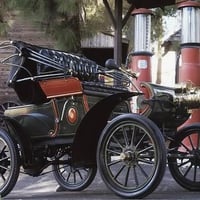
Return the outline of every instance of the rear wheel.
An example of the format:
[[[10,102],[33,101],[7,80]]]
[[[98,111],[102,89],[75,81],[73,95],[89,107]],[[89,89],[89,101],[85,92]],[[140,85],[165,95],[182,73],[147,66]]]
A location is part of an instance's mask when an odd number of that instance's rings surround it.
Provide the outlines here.
[[[194,191],[200,191],[200,124],[196,124],[184,128],[179,131],[174,139],[170,144],[169,147],[170,153],[168,159],[169,169],[173,177],[176,181],[179,184],[183,187],[189,190]]]
[[[82,167],[76,168],[68,164],[61,164],[59,165],[54,165],[53,167],[54,173],[53,171],[56,180],[60,186],[62,190],[75,191],[79,191],[83,190],[89,186],[95,178],[97,170],[96,166],[92,167]],[[66,155],[61,158],[63,160],[67,160],[69,156],[67,155]]]
[[[19,175],[20,162],[19,161],[19,153],[16,145],[12,138],[3,130],[0,130],[0,191],[1,197],[3,197],[7,195],[13,188],[15,185]]]
[[[101,135],[98,146],[97,155],[97,160],[100,173],[105,183],[113,192],[122,197],[127,198],[142,198],[151,193],[159,184],[164,174],[166,165],[166,152],[164,139],[160,131],[154,123],[145,117],[137,114],[126,114],[117,117],[108,124]]]

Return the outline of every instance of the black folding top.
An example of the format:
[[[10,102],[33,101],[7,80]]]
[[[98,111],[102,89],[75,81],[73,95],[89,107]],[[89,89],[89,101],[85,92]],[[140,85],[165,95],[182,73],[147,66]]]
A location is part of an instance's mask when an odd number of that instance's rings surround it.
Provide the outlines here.
[[[117,92],[128,90],[130,79],[125,76],[120,70],[110,69],[101,66],[97,64],[93,61],[86,58],[82,56],[57,50],[42,47],[30,44],[20,41],[13,41],[11,46],[15,47],[15,52],[12,57],[11,68],[8,80],[8,85],[14,89],[18,96],[20,100],[24,103],[32,103],[36,104],[46,102],[47,99],[43,91],[40,86],[40,81],[45,80],[60,78],[76,77],[82,82],[83,88],[87,94],[111,94]]]
[[[17,47],[20,52],[18,57],[17,55],[13,60],[13,63],[19,63],[18,59],[22,61],[20,64],[24,68],[18,68],[14,66],[10,78],[10,82],[14,82],[18,79],[29,78],[27,77],[32,77],[40,79],[49,78],[59,76],[66,76],[68,75],[77,77],[81,80],[90,80],[95,81],[97,78],[97,74],[99,70],[100,72],[102,67],[98,65],[94,62],[84,57],[78,56],[74,54],[68,53],[61,51],[46,48],[33,45],[20,41],[13,41],[13,45]]]

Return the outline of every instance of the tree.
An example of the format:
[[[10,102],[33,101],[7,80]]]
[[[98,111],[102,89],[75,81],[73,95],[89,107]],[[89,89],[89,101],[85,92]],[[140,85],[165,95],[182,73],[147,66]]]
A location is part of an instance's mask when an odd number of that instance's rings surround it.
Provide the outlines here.
[[[6,0],[1,0],[0,3],[0,36],[5,36],[7,32],[7,29],[8,25],[6,21],[5,20],[5,16],[7,13],[7,9],[8,9],[7,5]]]
[[[169,6],[164,9],[158,8],[154,9],[154,16],[152,22],[152,41],[157,43],[157,52],[156,50],[158,60],[157,65],[157,78],[156,83],[159,84],[161,83],[162,64],[162,40],[164,32],[163,23],[164,25],[163,16],[174,16],[176,12],[176,7],[174,6]]]
[[[79,52],[81,48],[81,41],[84,37],[88,37],[97,32],[102,31],[113,31],[112,22],[101,0],[16,0],[1,0],[0,5],[0,20],[4,22],[1,13],[1,9],[5,13],[7,9],[14,10],[18,9],[23,16],[29,19],[33,22],[39,24],[42,29],[46,31],[47,34],[55,40],[57,44],[57,48],[68,51],[73,52]],[[109,0],[111,6],[114,10],[114,0]],[[127,10],[127,5],[125,2],[125,13]],[[124,30],[127,30],[126,25]],[[160,27],[157,25],[153,27]],[[4,23],[1,25],[6,25]],[[2,28],[1,30],[6,30]],[[155,19],[158,20],[158,17]],[[159,35],[158,33],[156,37]]]
[[[79,52],[81,48],[81,38],[93,34],[101,29],[99,28],[105,27],[105,21],[103,17],[104,15],[103,5],[98,3],[100,1],[88,0],[39,0],[22,0],[14,1],[16,0],[11,0],[9,6],[13,9],[19,9],[21,13],[26,17],[39,24],[41,28],[45,30],[47,34],[53,38],[57,43],[57,47],[60,49],[72,52]]]
[[[21,15],[29,19],[32,23],[36,23],[50,36],[57,42],[57,46],[61,49],[66,50],[77,52],[80,48],[80,44],[79,43],[80,39],[79,14],[79,0],[67,0],[69,1],[61,0],[40,0],[42,1],[34,0],[21,0],[15,1],[13,0],[11,5],[10,3],[11,8],[20,10]]]

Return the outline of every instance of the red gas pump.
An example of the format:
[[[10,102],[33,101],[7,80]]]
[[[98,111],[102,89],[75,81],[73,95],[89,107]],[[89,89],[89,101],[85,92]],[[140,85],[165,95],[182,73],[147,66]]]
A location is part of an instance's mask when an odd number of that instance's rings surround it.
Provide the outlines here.
[[[139,9],[135,9],[132,13],[132,15],[134,19],[134,46],[133,50],[131,54],[131,60],[130,67],[132,71],[137,73],[139,74],[138,79],[134,81],[137,86],[147,95],[147,93],[144,88],[140,87],[140,83],[144,81],[149,82],[153,81],[152,80],[151,71],[151,58],[153,54],[152,53],[150,47],[151,49],[151,19],[152,11],[148,9],[143,8]],[[133,112],[141,112],[141,110],[138,110],[137,105],[137,98],[133,99],[133,104],[132,108]]]
[[[185,2],[180,4],[178,7],[181,11],[182,28],[181,35],[181,60],[182,60],[181,64],[179,68],[179,83],[188,82],[196,86],[200,86],[200,3],[199,3],[195,1],[187,1]],[[196,109],[192,111],[192,114],[190,118],[186,123],[199,122],[200,122],[200,109]]]
[[[182,27],[181,36],[181,54],[182,62],[179,68],[179,82],[188,82],[193,85],[198,87],[199,85],[200,87],[200,3],[199,3],[195,1],[187,1],[185,2],[180,4],[178,7],[181,11]],[[200,109],[195,109],[193,110],[192,111],[191,116],[183,125],[183,126],[188,125],[194,122],[200,122]],[[192,139],[193,145],[198,144],[198,136],[194,135],[193,135],[191,139]],[[191,142],[187,139],[183,141],[185,145],[189,147],[191,146]]]
[[[151,58],[152,54],[150,49],[151,47],[151,37],[150,39],[151,33],[151,19],[152,11],[147,9],[142,8],[140,9],[135,9],[132,13],[133,18],[134,16],[134,48],[132,53],[131,68],[134,72],[139,72],[139,76],[137,80],[137,83],[139,87],[139,85],[141,81],[151,81]]]

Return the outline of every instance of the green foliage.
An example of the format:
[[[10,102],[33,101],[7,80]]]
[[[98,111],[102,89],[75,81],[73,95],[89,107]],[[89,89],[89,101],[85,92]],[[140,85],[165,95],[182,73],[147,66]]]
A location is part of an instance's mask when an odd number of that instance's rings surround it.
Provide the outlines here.
[[[7,31],[8,25],[5,23],[1,23],[0,21],[0,36],[6,36],[7,35]]]
[[[68,51],[78,52],[80,49],[80,44],[81,38],[87,37],[91,36],[97,32],[102,31],[112,31],[112,23],[104,6],[101,1],[97,0],[16,0],[0,0],[0,33],[5,34],[6,30],[6,25],[3,19],[3,14],[8,10],[19,10],[22,15],[31,21],[36,22],[51,37],[57,42],[57,48]],[[159,9],[155,9],[155,16],[153,21],[152,19],[153,31],[153,40],[162,37],[163,32],[162,25],[162,15],[172,15],[174,11],[174,7],[169,7],[164,10]],[[109,3],[114,13],[114,0],[109,0]],[[128,6],[125,0],[124,7],[126,13],[129,5]],[[127,31],[125,28],[123,31]]]
[[[37,22],[43,30],[45,30],[47,34],[51,37],[56,40],[59,49],[77,52],[80,48],[80,43],[75,41],[80,41],[79,14],[79,5],[81,1],[77,0],[22,0],[14,1],[16,0],[11,0],[10,6],[14,9],[18,9],[23,16],[29,19],[33,22]]]
[[[158,40],[160,40],[163,36],[164,31],[163,26],[164,21],[163,20],[163,16],[175,16],[177,10],[176,6],[169,6],[165,7],[165,9],[157,8],[153,10],[154,16],[152,18],[152,39],[153,41]]]
[[[44,31],[51,37],[56,40],[57,44],[57,48],[68,51],[79,52],[81,43],[80,45],[81,38],[87,37],[92,35],[100,30],[106,30],[108,20],[105,20],[105,10],[102,4],[99,4],[99,0],[17,0],[10,0],[8,5],[14,9],[20,10],[22,15],[34,22],[37,22]]]
[[[4,18],[5,18],[5,17],[7,10],[6,2],[5,0],[1,0],[0,3],[0,36],[4,36],[6,35],[8,26]]]
[[[69,15],[73,15],[75,10],[76,12],[77,14],[77,11],[80,11],[76,9],[78,8],[77,5],[78,1],[72,0],[67,0],[69,1],[63,0],[58,0],[56,1],[57,7],[57,12],[60,13],[65,14],[67,13]],[[81,3],[81,2],[82,1],[78,2]]]

